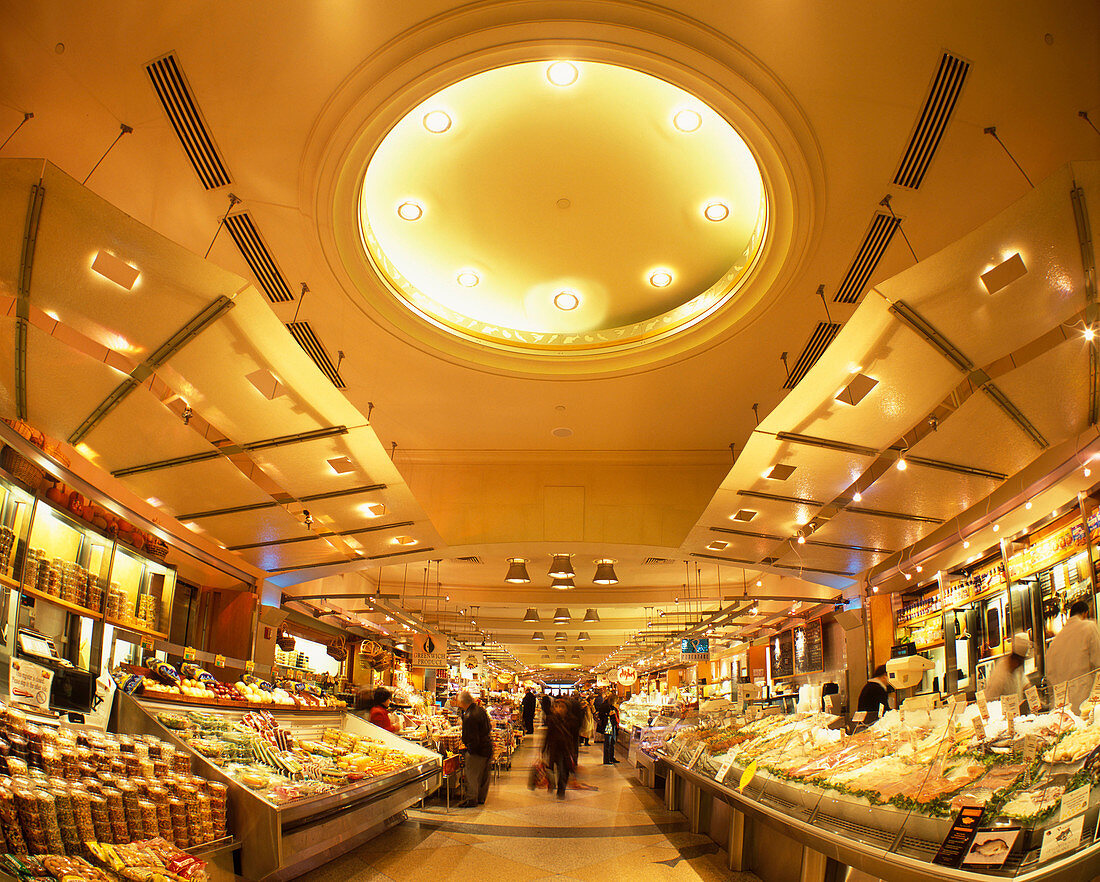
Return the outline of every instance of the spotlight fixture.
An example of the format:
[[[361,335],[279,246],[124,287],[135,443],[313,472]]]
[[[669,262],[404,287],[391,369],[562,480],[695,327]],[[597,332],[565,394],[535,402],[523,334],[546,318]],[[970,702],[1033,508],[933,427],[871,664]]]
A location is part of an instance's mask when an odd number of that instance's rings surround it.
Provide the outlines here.
[[[522,621],[525,622],[539,622],[540,618],[536,609],[532,608],[528,608]]]
[[[555,578],[569,578],[575,576],[575,571],[571,563],[571,556],[568,554],[554,554],[548,575]]]
[[[314,519],[309,511],[310,510],[303,510],[303,524],[308,531],[312,526],[314,522]]]
[[[904,456],[898,458],[896,466],[899,471],[905,471],[907,468],[907,463]]]
[[[456,281],[460,286],[468,288],[474,287],[478,285],[480,280],[478,274],[470,270],[466,270],[459,272],[456,276]]]
[[[589,623],[599,623],[600,619],[597,610],[593,608],[588,608],[582,622]]]
[[[797,544],[801,545],[805,545],[806,539],[805,537],[801,532],[797,534]]]
[[[563,311],[573,311],[579,304],[579,295],[575,292],[567,288],[556,293],[553,299],[555,307]]]
[[[577,82],[579,75],[579,70],[575,65],[567,61],[557,61],[550,64],[546,70],[546,77],[551,84],[560,87],[565,87],[570,86]]]
[[[527,584],[531,581],[525,566],[527,560],[522,558],[508,558],[509,567],[505,579],[506,582],[514,584]]]
[[[1084,339],[1087,341],[1092,341],[1095,337],[1095,330],[1091,326],[1087,326],[1083,333]]]
[[[181,415],[184,426],[188,426],[193,416],[193,409],[188,405],[184,407]]]
[[[573,589],[575,585],[573,578],[553,578],[550,588],[557,590],[566,590]]]
[[[648,277],[649,282],[653,287],[662,288],[667,287],[672,283],[673,279],[671,272],[664,270],[653,270]]]
[[[1027,273],[1027,269],[1019,253],[1015,253],[999,264],[981,274],[981,280],[987,291],[991,295],[996,293],[1014,281],[1020,278]]]
[[[711,202],[706,205],[703,210],[703,214],[706,219],[713,222],[720,222],[726,219],[729,215],[730,211],[727,205],[721,202]]]
[[[594,584],[603,585],[610,585],[617,584],[619,580],[615,572],[613,559],[600,559],[595,561],[596,565],[596,571],[593,580]]]
[[[553,621],[558,622],[570,622],[572,619],[571,615],[566,608],[557,608],[553,617]]]
[[[696,131],[701,127],[702,121],[702,117],[697,111],[685,108],[678,111],[673,116],[672,121],[675,128],[679,131],[685,133],[692,133]]]
[[[407,201],[400,203],[397,207],[397,214],[403,220],[411,222],[419,220],[423,216],[424,212],[423,206],[414,201]]]
[[[431,133],[436,134],[444,133],[450,129],[452,122],[450,116],[445,112],[441,110],[433,110],[424,115],[422,122],[425,129]]]
[[[862,496],[860,492],[857,491],[853,494],[852,501],[858,503],[862,501]]]

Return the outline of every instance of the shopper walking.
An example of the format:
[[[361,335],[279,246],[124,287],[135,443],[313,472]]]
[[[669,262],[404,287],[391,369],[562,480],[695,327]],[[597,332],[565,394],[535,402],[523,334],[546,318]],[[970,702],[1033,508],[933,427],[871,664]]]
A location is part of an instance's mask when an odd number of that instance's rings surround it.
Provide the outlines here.
[[[577,693],[573,692],[566,700],[567,716],[571,739],[571,752],[575,767],[579,756],[580,738],[584,715],[584,708]]]
[[[1063,683],[1069,683],[1066,701],[1075,714],[1079,715],[1081,704],[1090,696],[1095,672],[1100,668],[1100,631],[1091,616],[1088,603],[1082,599],[1071,604],[1069,618],[1047,648],[1045,660],[1045,671],[1048,682],[1053,686]]]
[[[607,718],[603,728],[604,737],[603,764],[616,764],[620,761],[615,757],[619,720],[618,701],[614,698],[609,698],[606,705]]]
[[[569,775],[575,765],[573,750],[574,740],[570,721],[568,703],[563,699],[559,699],[552,705],[552,711],[547,721],[543,750],[547,767],[553,769],[555,773],[558,799],[564,799]]]
[[[456,698],[456,702],[461,711],[462,723],[462,739],[465,749],[466,798],[458,807],[466,808],[484,804],[488,794],[490,766],[493,752],[490,721],[485,710],[476,703],[468,691],[463,690]]]
[[[552,701],[550,697],[547,693],[543,692],[540,697],[540,706],[542,713],[542,725],[545,726],[552,712]]]
[[[1023,690],[1023,668],[1025,660],[1031,653],[1033,643],[1025,633],[1018,633],[1013,637],[1011,651],[999,659],[994,665],[985,682],[984,693],[987,700],[994,700],[1006,695],[1021,695]]]
[[[527,689],[522,701],[522,717],[525,734],[532,734],[534,731],[534,719],[536,710],[537,700],[532,689]]]
[[[394,724],[389,711],[389,706],[392,699],[392,692],[384,687],[378,687],[374,692],[369,705],[369,722],[374,724],[390,732],[396,732],[397,728]]]

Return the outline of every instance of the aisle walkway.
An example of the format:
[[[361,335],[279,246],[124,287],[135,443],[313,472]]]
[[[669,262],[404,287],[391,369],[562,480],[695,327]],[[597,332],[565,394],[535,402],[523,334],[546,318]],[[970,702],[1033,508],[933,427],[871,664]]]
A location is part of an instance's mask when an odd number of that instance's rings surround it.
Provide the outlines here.
[[[431,803],[425,810],[410,810],[408,821],[300,879],[306,882],[445,882],[450,879],[471,882],[554,880],[689,882],[757,882],[756,877],[726,870],[726,854],[707,837],[689,833],[683,814],[666,812],[659,793],[640,785],[622,756],[620,765],[603,766],[601,744],[581,748],[581,780],[599,790],[570,790],[562,802],[552,792],[527,790],[527,773],[536,751],[530,736],[513,758],[512,769],[493,782],[486,805],[476,809],[451,809]]]

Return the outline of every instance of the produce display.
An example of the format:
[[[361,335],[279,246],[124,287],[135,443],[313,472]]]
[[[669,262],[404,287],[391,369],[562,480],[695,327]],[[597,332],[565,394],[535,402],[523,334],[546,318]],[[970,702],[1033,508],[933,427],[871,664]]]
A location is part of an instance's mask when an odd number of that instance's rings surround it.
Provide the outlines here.
[[[934,818],[951,816],[964,805],[985,805],[987,823],[998,817],[1015,822],[1039,823],[1053,815],[1065,791],[1098,781],[1084,761],[1100,744],[1100,723],[1087,722],[1063,710],[1005,719],[999,702],[989,702],[984,715],[977,705],[908,712],[890,711],[870,727],[847,736],[837,718],[822,714],[801,714],[750,719],[725,715],[719,723],[703,721],[697,726],[678,726],[662,744],[663,751],[677,751],[684,762],[700,743],[704,748],[696,769],[713,773],[728,761],[739,769],[754,768],[759,787],[774,779],[804,786],[806,796],[842,796],[861,804],[886,805]]]
[[[301,737],[284,728],[266,711],[247,712],[240,722],[232,722],[216,714],[193,710],[185,713],[161,712],[155,715],[160,723],[236,781],[272,803],[279,804],[329,791],[368,778],[386,776],[423,761],[424,757],[386,746],[380,742],[335,728],[325,728],[319,740]]]
[[[227,786],[192,775],[190,756],[155,737],[130,737],[63,728],[57,730],[28,723],[25,715],[14,708],[0,708],[0,850],[14,855],[41,854],[88,856],[88,842],[122,845],[158,836],[186,849],[226,836]]]
[[[234,684],[220,683],[209,673],[193,664],[185,663],[178,668],[165,661],[149,662],[148,674],[132,673],[121,666],[112,675],[118,687],[129,694],[141,694],[160,699],[173,700],[181,696],[198,699],[211,703],[225,702],[310,708],[345,707],[346,703],[321,693],[313,684],[283,681],[278,687],[247,673]]]
[[[0,855],[0,870],[19,880],[57,880],[61,882],[207,882],[206,862],[183,851],[161,837],[155,837],[144,841],[120,845],[87,841],[85,855],[64,856],[49,854],[32,857],[25,855]]]

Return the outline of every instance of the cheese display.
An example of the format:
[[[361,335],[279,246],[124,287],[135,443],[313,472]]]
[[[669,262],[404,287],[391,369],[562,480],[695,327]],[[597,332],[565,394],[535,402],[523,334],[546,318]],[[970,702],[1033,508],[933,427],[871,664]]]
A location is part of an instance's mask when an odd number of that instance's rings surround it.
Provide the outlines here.
[[[249,711],[236,723],[216,714],[192,710],[178,713],[163,711],[156,714],[157,720],[210,762],[220,767],[231,778],[275,805],[326,792],[369,778],[386,776],[423,761],[424,757],[387,746],[369,737],[330,727],[325,728],[318,739],[295,734],[279,724],[271,714],[264,711]]]

